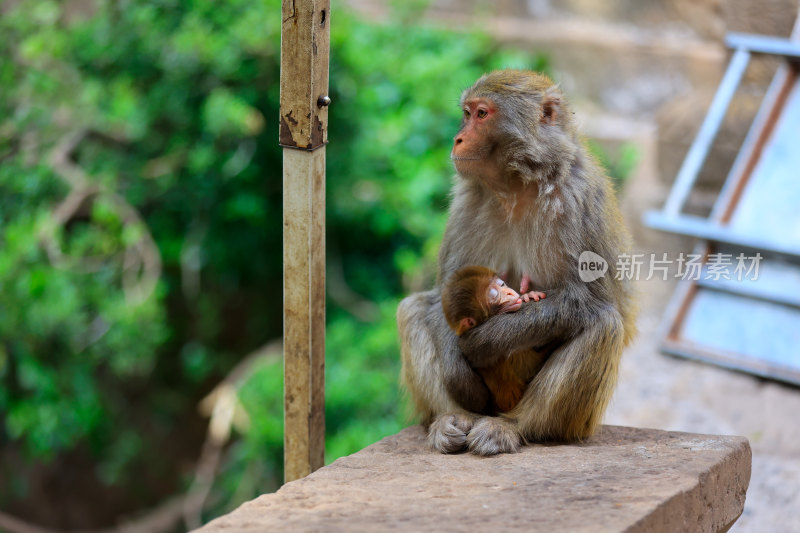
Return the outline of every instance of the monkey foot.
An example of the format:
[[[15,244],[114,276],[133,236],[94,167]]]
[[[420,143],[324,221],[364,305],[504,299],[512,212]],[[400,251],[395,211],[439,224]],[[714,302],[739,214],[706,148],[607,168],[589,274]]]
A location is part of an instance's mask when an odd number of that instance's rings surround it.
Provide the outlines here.
[[[471,415],[455,413],[442,415],[438,417],[431,423],[428,434],[428,441],[431,446],[442,453],[454,453],[466,449],[467,445],[467,435],[473,426],[475,418]]]
[[[514,453],[518,451],[522,443],[522,437],[514,424],[504,419],[496,417],[483,417],[476,421],[467,435],[467,445],[470,451],[478,455],[487,456],[503,453]]]

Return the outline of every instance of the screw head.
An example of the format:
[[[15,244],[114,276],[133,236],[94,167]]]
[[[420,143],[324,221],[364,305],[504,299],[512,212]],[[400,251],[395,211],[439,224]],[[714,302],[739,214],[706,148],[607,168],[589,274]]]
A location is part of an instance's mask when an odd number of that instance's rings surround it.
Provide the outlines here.
[[[317,103],[318,107],[326,107],[330,105],[331,104],[331,100],[329,96],[325,95],[318,97]]]

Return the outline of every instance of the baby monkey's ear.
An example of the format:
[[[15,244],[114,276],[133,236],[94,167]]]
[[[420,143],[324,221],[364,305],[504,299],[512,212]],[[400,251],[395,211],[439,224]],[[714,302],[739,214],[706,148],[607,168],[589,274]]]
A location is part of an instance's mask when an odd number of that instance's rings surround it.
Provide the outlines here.
[[[476,320],[471,317],[465,317],[460,320],[456,332],[459,336],[476,325]]]

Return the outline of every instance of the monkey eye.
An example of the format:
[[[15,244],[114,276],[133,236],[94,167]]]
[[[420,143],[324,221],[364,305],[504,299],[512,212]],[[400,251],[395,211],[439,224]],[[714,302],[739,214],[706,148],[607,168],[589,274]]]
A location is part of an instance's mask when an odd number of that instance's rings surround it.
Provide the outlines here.
[[[479,109],[477,113],[477,118],[481,119],[485,118],[488,114],[488,112],[484,109]]]
[[[470,118],[471,115],[470,114],[469,110],[465,108],[464,110],[464,114],[465,118]]]
[[[497,285],[499,285],[501,287],[505,285],[505,282],[501,279],[497,278]]]
[[[492,287],[489,291],[489,295],[492,300],[496,300],[499,295],[499,294],[498,290]]]

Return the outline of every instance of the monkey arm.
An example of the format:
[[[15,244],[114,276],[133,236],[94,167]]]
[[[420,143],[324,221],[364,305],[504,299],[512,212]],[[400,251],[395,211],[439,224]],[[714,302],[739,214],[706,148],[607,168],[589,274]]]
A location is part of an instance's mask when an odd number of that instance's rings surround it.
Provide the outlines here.
[[[558,341],[564,341],[579,333],[592,310],[586,306],[587,296],[583,291],[561,290],[547,290],[547,298],[540,301],[525,303],[517,313],[508,313],[495,315],[479,326],[464,333],[458,339],[460,350],[473,367],[480,368],[491,366],[505,359],[508,355],[516,350],[546,345]]]
[[[429,301],[424,320],[419,326],[427,329],[429,333],[437,355],[440,359],[443,382],[448,393],[455,402],[465,410],[475,413],[487,413],[490,405],[490,394],[488,389],[480,376],[469,364],[462,354],[458,344],[458,338],[448,325],[442,311],[441,295],[438,291]],[[430,372],[430,369],[419,369],[423,372]]]
[[[490,392],[480,375],[470,366],[456,346],[456,351],[450,353],[457,356],[456,360],[453,364],[447,365],[444,377],[445,388],[455,402],[467,411],[478,414],[488,414],[490,409]]]

